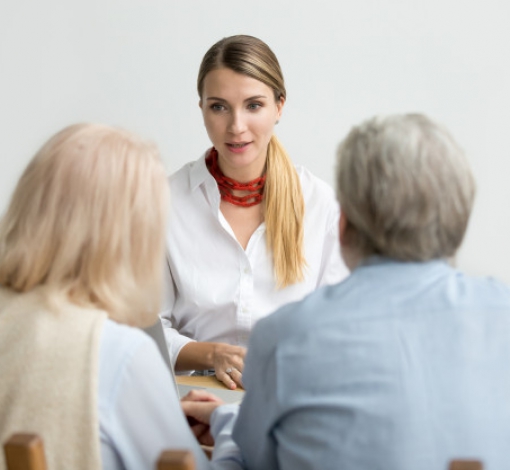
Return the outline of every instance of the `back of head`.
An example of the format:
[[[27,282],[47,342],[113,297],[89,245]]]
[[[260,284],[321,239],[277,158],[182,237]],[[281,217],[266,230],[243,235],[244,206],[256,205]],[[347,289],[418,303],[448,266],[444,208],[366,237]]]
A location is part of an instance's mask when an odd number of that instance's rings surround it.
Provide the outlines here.
[[[475,194],[475,183],[465,155],[445,128],[421,114],[409,114],[372,118],[353,128],[339,147],[337,167],[337,193],[343,213],[348,221],[346,232],[347,244],[361,258],[376,254],[406,261],[422,261],[453,256],[460,245],[466,230]]]
[[[62,296],[79,305],[104,309],[116,321],[139,325],[152,324],[159,307],[164,246],[164,229],[166,217],[167,184],[165,172],[156,147],[123,130],[97,124],[78,124],[66,128],[55,135],[42,147],[29,164],[19,181],[6,214],[0,223],[0,284],[19,292],[25,292],[44,285],[47,292],[57,297]]]

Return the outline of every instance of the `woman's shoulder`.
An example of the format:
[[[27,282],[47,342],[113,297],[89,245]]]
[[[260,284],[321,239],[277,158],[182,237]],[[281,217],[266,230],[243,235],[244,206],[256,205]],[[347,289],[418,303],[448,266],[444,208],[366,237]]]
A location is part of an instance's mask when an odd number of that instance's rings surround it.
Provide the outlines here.
[[[322,202],[328,204],[336,205],[336,197],[333,189],[330,185],[306,168],[300,165],[295,165],[296,171],[300,180],[305,204],[311,203]]]
[[[196,164],[198,160],[194,161],[191,161],[186,163],[177,170],[170,174],[168,177],[169,182],[174,183],[172,182],[183,180],[188,176],[191,170]]]
[[[168,178],[171,184],[175,184],[181,182],[188,182],[191,175],[198,172],[201,173],[203,169],[206,169],[205,162],[205,157],[206,151],[201,157],[196,160],[187,162],[177,170],[171,174]]]
[[[192,195],[208,178],[212,178],[207,169],[205,162],[205,153],[197,160],[189,162],[184,165],[178,170],[170,175],[168,178],[170,189],[170,204],[173,205],[177,200],[181,205],[181,209],[187,210],[187,206],[181,204],[184,199]]]

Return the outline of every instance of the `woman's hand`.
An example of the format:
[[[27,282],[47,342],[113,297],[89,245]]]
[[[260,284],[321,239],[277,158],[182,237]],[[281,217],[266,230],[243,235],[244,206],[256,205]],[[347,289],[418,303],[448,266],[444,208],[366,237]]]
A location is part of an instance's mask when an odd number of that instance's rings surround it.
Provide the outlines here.
[[[217,379],[224,383],[227,388],[235,390],[238,386],[242,386],[242,373],[244,366],[244,358],[246,354],[246,348],[243,347],[230,345],[225,343],[199,342],[192,341],[185,345],[181,350],[177,358],[175,369],[177,371],[197,370],[214,369]]]
[[[214,446],[214,440],[210,432],[210,418],[214,410],[224,402],[214,395],[204,390],[192,390],[181,399],[181,407],[188,420],[191,429],[200,444],[207,446]]]
[[[214,343],[215,345],[213,352],[213,365],[217,379],[224,383],[228,388],[233,390],[240,386],[242,387],[242,373],[244,366],[244,360],[246,353],[246,348],[222,343]]]

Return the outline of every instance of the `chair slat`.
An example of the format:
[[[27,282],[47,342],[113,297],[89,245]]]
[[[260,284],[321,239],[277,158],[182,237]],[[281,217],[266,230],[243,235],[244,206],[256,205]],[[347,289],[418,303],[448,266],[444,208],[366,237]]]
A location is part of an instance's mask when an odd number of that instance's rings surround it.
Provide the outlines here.
[[[157,465],[157,470],[195,470],[195,464],[193,454],[188,450],[168,450],[162,452],[158,460]]]
[[[47,470],[42,439],[37,434],[19,433],[11,436],[4,444],[4,452],[7,466],[7,470]]]
[[[483,470],[483,465],[481,461],[475,460],[452,460],[449,466],[449,470]]]

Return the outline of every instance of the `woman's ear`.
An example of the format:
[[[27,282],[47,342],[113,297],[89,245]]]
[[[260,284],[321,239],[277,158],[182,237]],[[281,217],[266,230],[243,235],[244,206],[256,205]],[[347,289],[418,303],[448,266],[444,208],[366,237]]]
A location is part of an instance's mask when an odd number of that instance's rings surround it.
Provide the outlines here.
[[[283,108],[285,103],[285,99],[284,97],[280,97],[279,100],[276,101],[277,111],[276,123],[278,123],[281,117],[283,110]]]

